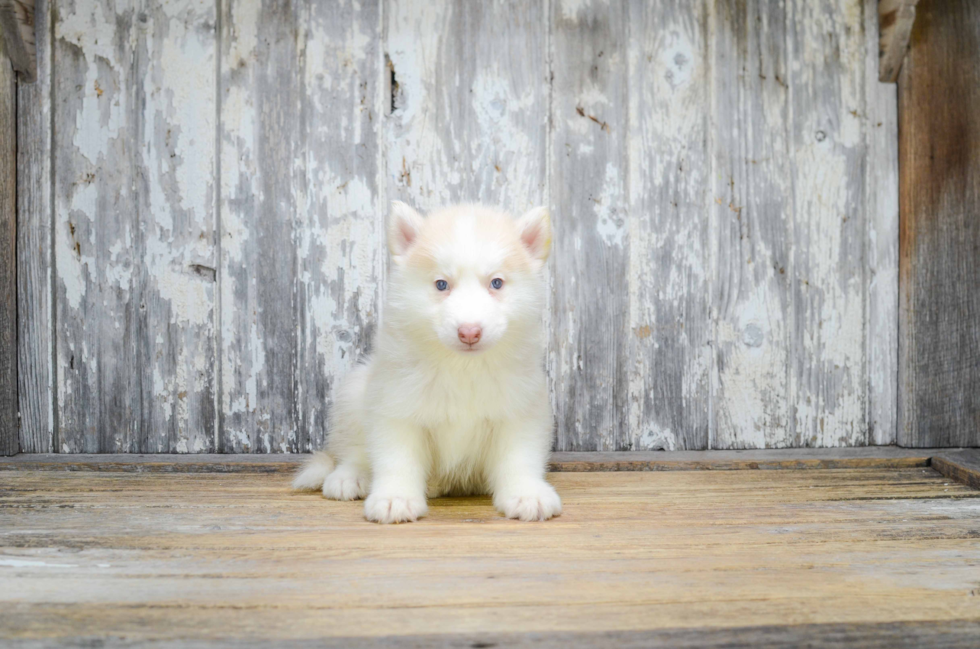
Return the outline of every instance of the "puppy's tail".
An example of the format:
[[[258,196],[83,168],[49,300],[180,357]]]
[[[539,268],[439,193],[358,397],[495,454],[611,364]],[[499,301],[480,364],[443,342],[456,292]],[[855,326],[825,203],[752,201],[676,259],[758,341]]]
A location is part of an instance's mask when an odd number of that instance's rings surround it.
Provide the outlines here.
[[[334,460],[327,452],[320,451],[314,453],[305,461],[292,482],[292,489],[298,491],[318,491],[322,489],[324,482],[335,466]]]

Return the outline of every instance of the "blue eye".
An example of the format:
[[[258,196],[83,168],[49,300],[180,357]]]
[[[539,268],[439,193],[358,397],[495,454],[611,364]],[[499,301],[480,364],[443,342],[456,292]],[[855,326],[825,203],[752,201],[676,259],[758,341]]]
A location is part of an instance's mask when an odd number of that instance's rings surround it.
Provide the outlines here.
[[[494,278],[491,282],[491,287],[495,289],[499,289],[502,288],[503,284],[503,280],[500,278]]]
[[[447,281],[439,279],[434,283],[438,291],[443,291],[447,290],[449,286]]]

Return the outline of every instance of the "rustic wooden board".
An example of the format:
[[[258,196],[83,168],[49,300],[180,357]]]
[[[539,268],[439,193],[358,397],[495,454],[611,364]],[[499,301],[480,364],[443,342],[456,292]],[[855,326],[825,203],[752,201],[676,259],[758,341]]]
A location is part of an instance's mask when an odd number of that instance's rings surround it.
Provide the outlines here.
[[[629,363],[619,371],[628,373],[629,447],[645,449],[709,449],[713,325],[710,310],[709,252],[711,244],[705,208],[709,178],[707,144],[711,115],[704,107],[710,104],[709,90],[703,82],[710,74],[707,3],[682,1],[674,2],[632,2],[629,6],[629,134],[625,143],[628,149],[629,261]],[[589,349],[590,356],[604,353],[602,348]],[[594,327],[587,320],[577,326]]]
[[[852,0],[796,0],[788,4],[788,54],[794,65],[789,77],[791,174],[794,199],[792,206],[793,215],[791,285],[794,315],[792,335],[791,403],[794,410],[794,429],[783,444],[798,446],[833,446],[867,444],[867,360],[865,352],[865,317],[867,282],[864,271],[866,228],[864,203],[866,148],[864,129],[865,36],[859,2]]]
[[[789,172],[793,154],[789,149],[789,80],[793,64],[786,51],[787,25],[786,7],[764,1],[756,2],[724,2],[715,4],[711,118],[713,122],[709,205],[718,241],[712,290],[712,310],[717,319],[714,333],[715,417],[712,448],[752,448],[794,445],[794,429],[790,378],[795,358],[792,336],[794,323],[792,258],[793,186]]]
[[[630,220],[626,182],[628,171],[628,75],[627,6],[617,2],[584,3],[573,0],[556,0],[551,6],[551,109],[550,188],[555,224],[553,260],[550,367],[554,386],[558,450],[628,450],[632,444],[629,422],[630,372]]]
[[[17,86],[14,70],[1,42],[0,45],[0,457],[19,453],[19,430],[17,388],[17,286],[16,282],[17,216]]]
[[[144,403],[139,361],[145,323],[140,297],[142,232],[136,196],[140,113],[134,97],[136,14],[131,5],[99,0],[61,7],[55,16],[53,66],[53,142],[55,281],[57,449],[62,452],[125,452],[138,450]]]
[[[508,633],[496,632],[369,637],[353,637],[302,639],[276,643],[290,649],[449,649],[495,647],[501,646],[516,649],[552,649],[610,647],[625,649],[693,648],[724,649],[751,647],[770,649],[798,646],[825,649],[844,649],[854,647],[881,649],[940,647],[947,649],[975,649],[980,622],[971,620],[875,623],[770,625],[727,628],[687,628],[637,631]],[[153,641],[153,649],[196,649],[214,646],[208,640],[180,639]],[[76,646],[74,639],[46,639],[40,640],[17,640],[10,645],[19,649]],[[232,639],[222,638],[222,646],[238,649],[263,649],[269,645],[267,640]],[[99,646],[108,649],[138,646],[122,638],[99,638]]]
[[[144,452],[206,452],[215,450],[216,416],[215,341],[216,337],[215,290],[217,260],[215,236],[215,82],[217,50],[215,5],[197,0],[180,0],[166,3],[149,3],[139,10],[135,86],[138,128],[139,166],[135,190],[140,229],[138,362],[141,397],[139,435],[135,447]]]
[[[42,453],[55,451],[54,372],[54,339],[52,289],[55,261],[52,248],[51,96],[52,80],[51,40],[52,14],[48,0],[37,0],[35,7],[37,58],[37,79],[35,83],[19,85],[17,100],[18,161],[17,169],[17,281],[18,355],[18,391],[20,418],[20,447],[22,452]]]
[[[923,0],[918,5],[911,46],[899,79],[901,196],[899,421],[898,442],[908,446],[976,446],[980,444],[980,336],[977,325],[980,301],[980,228],[977,217],[980,207],[980,113],[975,108],[980,98],[980,5],[967,1],[938,2]],[[937,107],[936,97],[946,98]]]
[[[461,3],[448,1],[404,0],[387,2],[385,7],[388,104],[385,135],[387,170],[387,198],[402,200],[424,211],[453,202],[483,201],[517,214],[546,203],[548,112],[548,20],[544,4],[509,0],[480,3]]]
[[[297,321],[299,306],[296,292],[299,263],[297,244],[302,191],[306,184],[306,144],[302,118],[304,77],[296,72],[304,69],[305,58],[302,18],[306,12],[305,3],[251,2],[223,1],[221,5],[220,106],[220,271],[221,368],[219,449],[223,452],[271,452],[297,449],[299,425],[299,385],[296,371],[300,357]]]
[[[904,449],[896,447],[849,447],[825,449],[736,450],[708,451],[635,451],[627,454],[620,452],[558,452],[551,455],[548,469],[554,472],[615,471],[752,470],[870,468],[901,468],[930,466],[931,458],[945,449]],[[292,454],[113,454],[22,454],[0,461],[0,471],[44,470],[101,472],[226,473],[248,472],[261,473],[294,472],[307,456]]]
[[[980,450],[976,449],[968,450],[954,450],[939,453],[931,458],[930,465],[945,476],[980,490]]]
[[[382,527],[363,522],[360,503],[329,502],[315,494],[289,494],[286,476],[89,474],[26,471],[5,475],[0,502],[0,529],[13,531],[0,537],[0,566],[6,587],[0,595],[0,632],[5,640],[62,642],[124,637],[130,642],[305,641],[322,638],[447,634],[483,636],[490,633],[593,634],[705,628],[790,627],[801,624],[894,625],[930,620],[957,630],[980,619],[973,595],[980,581],[980,548],[976,544],[980,491],[948,481],[930,468],[881,470],[642,473],[567,473],[548,476],[564,499],[564,515],[548,523],[531,525],[501,519],[487,498],[434,499],[428,518],[411,525]]]
[[[866,351],[868,398],[867,411],[868,443],[875,445],[895,444],[897,439],[898,340],[898,138],[897,94],[895,86],[878,82],[878,52],[874,45],[878,28],[878,18],[874,6],[877,0],[864,0],[865,48],[865,114],[866,160],[864,164],[867,273]]]
[[[299,436],[288,448],[305,451],[323,447],[328,414],[334,387],[369,350],[377,326],[386,249],[383,244],[385,205],[383,201],[382,119],[385,111],[383,44],[380,39],[382,14],[381,1],[373,0],[356,3],[311,2],[305,22],[305,73],[303,102],[305,153],[305,194],[301,199],[297,239],[299,271],[298,282],[300,349],[299,364],[296,368],[299,390]]]

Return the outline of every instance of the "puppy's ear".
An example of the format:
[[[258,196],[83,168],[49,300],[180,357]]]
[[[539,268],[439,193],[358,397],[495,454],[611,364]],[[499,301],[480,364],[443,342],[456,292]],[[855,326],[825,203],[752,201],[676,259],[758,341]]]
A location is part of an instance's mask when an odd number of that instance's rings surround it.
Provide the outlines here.
[[[392,201],[388,227],[388,247],[396,262],[407,253],[417,239],[423,218],[420,214],[407,204],[400,201]]]
[[[531,209],[518,219],[517,223],[522,243],[533,258],[541,262],[546,260],[550,252],[551,234],[550,214],[547,207],[540,206]]]

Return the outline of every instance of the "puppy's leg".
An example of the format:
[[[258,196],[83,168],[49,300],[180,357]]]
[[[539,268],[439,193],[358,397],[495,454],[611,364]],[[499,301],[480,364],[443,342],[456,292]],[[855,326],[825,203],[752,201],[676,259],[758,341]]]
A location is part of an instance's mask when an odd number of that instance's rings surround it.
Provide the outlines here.
[[[373,477],[369,495],[365,501],[365,516],[369,520],[381,523],[394,523],[414,521],[427,513],[426,492],[427,469],[429,460],[423,429],[409,421],[387,420],[379,423],[372,432],[370,448]]]
[[[490,479],[495,507],[506,516],[524,521],[542,521],[561,514],[562,509],[561,500],[553,487],[544,480],[548,449],[545,444],[550,441],[550,431],[540,429],[540,425],[507,422],[495,431],[493,450],[488,459],[487,474]]]

